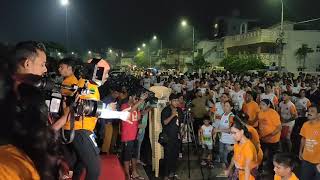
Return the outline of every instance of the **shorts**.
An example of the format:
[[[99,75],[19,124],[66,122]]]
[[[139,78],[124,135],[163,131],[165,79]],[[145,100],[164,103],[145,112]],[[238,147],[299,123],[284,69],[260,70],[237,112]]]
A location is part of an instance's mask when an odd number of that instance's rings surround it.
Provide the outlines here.
[[[122,157],[123,161],[131,161],[132,159],[136,159],[138,155],[138,142],[137,140],[133,140],[133,141],[122,142]]]
[[[294,126],[295,125],[295,121],[289,121],[291,122],[283,123],[282,124],[281,138],[283,139],[289,139],[291,138],[291,134]]]

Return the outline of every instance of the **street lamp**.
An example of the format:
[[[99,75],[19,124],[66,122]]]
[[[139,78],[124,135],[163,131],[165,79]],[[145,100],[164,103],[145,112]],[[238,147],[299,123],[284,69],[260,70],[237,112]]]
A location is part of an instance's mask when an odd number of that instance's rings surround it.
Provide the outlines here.
[[[109,53],[112,53],[113,52],[111,48],[109,51]]]
[[[162,61],[162,39],[160,39],[160,61]],[[153,37],[153,41],[159,40],[158,39],[158,38],[155,34]]]
[[[147,45],[144,43],[143,42],[142,47],[145,47]]]
[[[68,48],[69,42],[67,41],[69,41],[68,37],[69,39],[68,34],[68,12],[69,0],[60,0],[61,5],[65,7],[65,39],[66,43],[65,41],[66,45],[65,43],[67,50]]]
[[[92,54],[92,53],[89,49],[88,54]]]
[[[192,64],[194,64],[194,58],[195,44],[195,30],[193,25],[192,28]],[[188,24],[186,20],[182,20],[181,25],[184,27],[186,27]]]
[[[282,65],[283,51],[284,43],[283,45],[284,37],[284,31],[283,27],[284,21],[284,4],[283,0],[280,0],[281,4],[281,19],[280,30],[279,39],[278,37],[277,41],[279,48],[278,65],[278,72],[280,76],[280,74],[282,70]]]
[[[142,50],[138,47],[137,50],[138,51]]]
[[[74,52],[71,52],[72,55],[74,55]]]

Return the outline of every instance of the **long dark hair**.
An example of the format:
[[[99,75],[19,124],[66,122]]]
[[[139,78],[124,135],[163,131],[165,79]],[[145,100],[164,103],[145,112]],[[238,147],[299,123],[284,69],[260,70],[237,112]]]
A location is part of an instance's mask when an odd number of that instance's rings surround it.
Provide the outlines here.
[[[10,81],[7,81],[2,88],[6,89],[4,98],[0,99],[0,113],[5,116],[2,118],[0,130],[1,144],[11,144],[26,153],[33,162],[41,178],[46,180],[57,179],[58,175],[57,163],[58,151],[58,145],[55,140],[55,133],[48,124],[48,111],[44,97],[39,89],[25,84],[20,84],[17,88],[13,88],[13,83],[7,83]]]
[[[235,116],[234,122],[232,126],[233,127],[239,130],[243,130],[244,132],[244,134],[246,138],[251,139],[251,134],[248,130],[248,127],[247,129],[245,122],[244,124],[238,116]]]

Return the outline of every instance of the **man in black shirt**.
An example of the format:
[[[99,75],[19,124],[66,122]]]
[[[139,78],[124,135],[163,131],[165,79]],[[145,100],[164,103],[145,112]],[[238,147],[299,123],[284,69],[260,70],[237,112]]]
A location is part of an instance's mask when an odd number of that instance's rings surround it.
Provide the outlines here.
[[[176,163],[178,158],[179,150],[179,141],[180,123],[183,117],[181,108],[178,108],[179,102],[178,98],[175,94],[171,94],[169,98],[170,102],[170,104],[162,110],[161,115],[161,121],[163,129],[163,131],[168,137],[168,142],[164,147],[164,156],[165,176],[165,180],[169,180],[169,177],[174,177],[178,180],[178,176],[176,174]]]
[[[311,83],[311,88],[310,90],[306,92],[306,97],[310,100],[312,104],[319,105],[320,99],[320,92],[317,87],[317,84],[314,82]]]

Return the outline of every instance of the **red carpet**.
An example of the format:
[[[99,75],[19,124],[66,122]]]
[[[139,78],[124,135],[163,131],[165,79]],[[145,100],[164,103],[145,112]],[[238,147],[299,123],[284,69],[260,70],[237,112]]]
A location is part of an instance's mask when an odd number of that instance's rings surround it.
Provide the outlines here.
[[[117,157],[116,155],[104,155],[102,156],[101,157],[101,171],[99,180],[125,180],[125,174],[120,162]]]

